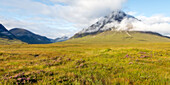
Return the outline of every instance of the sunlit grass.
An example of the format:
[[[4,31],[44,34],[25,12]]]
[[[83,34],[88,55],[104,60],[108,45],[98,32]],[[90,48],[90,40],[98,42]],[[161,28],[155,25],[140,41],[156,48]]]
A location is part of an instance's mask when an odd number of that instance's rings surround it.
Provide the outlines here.
[[[18,44],[23,44],[25,43],[18,40],[11,40],[3,38],[0,38],[0,44],[3,45]]]
[[[170,43],[165,43],[129,44],[119,44],[121,45],[115,44],[79,44],[57,43],[59,44],[39,45],[1,45],[0,52],[0,73],[1,77],[0,78],[1,84],[81,84],[79,85],[86,84],[104,85],[107,84],[134,84],[139,85],[137,84],[150,85],[168,85],[170,81]]]

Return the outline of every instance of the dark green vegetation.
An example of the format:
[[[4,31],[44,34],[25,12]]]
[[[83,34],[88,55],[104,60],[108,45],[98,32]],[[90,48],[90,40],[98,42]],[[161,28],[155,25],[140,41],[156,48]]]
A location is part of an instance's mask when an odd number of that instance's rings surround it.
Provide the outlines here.
[[[102,33],[97,35],[87,36],[82,38],[74,39],[64,42],[54,44],[42,45],[0,45],[0,80],[2,85],[25,84],[34,84],[53,85],[57,84],[66,85],[72,84],[79,85],[130,85],[168,85],[170,82],[170,43],[168,38],[164,38],[156,35],[136,33],[129,33],[133,36],[130,37],[125,34],[115,34],[107,35],[112,32]]]

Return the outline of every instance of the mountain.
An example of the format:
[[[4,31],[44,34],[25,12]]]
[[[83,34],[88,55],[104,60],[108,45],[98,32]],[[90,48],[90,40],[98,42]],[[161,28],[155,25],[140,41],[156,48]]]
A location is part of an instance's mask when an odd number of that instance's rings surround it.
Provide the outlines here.
[[[0,25],[0,38],[12,39],[16,39],[16,37],[10,32],[1,24]]]
[[[2,39],[0,39],[0,44],[1,42],[3,43],[7,42],[6,43],[10,40],[10,42],[12,42],[11,40],[15,40],[13,41],[18,40],[18,41],[20,40],[26,43],[31,44],[47,44],[52,43],[65,41],[69,39],[68,37],[63,37],[54,39],[50,39],[44,36],[38,35],[31,32],[25,29],[17,28],[12,29],[8,31],[1,23],[0,26],[0,38],[4,38]]]
[[[136,22],[141,22],[141,20],[139,20],[133,16],[129,15],[122,11],[118,10],[117,11],[113,11],[112,13],[107,16],[104,17],[94,24],[93,24],[89,27],[75,34],[72,38],[78,38],[83,37],[89,35],[95,35],[99,33],[101,33],[107,31],[124,31],[126,35],[127,34],[128,36],[132,36],[129,34],[129,30],[133,29],[133,24],[131,23]],[[161,35],[161,34],[154,32],[144,31],[140,31],[140,33],[144,33],[149,34],[156,35],[161,37],[170,38],[170,37]]]
[[[141,21],[134,17],[125,13],[122,11],[114,11],[109,15],[104,17],[94,24],[93,24],[89,27],[85,29],[84,29],[76,34],[69,40],[64,43],[96,43],[94,44],[101,43],[116,43],[120,44],[127,43],[139,43],[156,42],[170,42],[170,37],[164,36],[160,34],[155,32],[145,31],[131,31],[129,30],[133,29],[133,22],[141,22]]]
[[[16,36],[17,38],[18,39],[29,44],[45,44],[52,43],[51,40],[44,36],[41,36],[33,33],[25,29],[17,28],[13,28],[15,29],[11,29],[10,32]]]
[[[50,40],[55,43],[56,42],[61,42],[65,41],[69,39],[69,37],[65,36],[62,37]]]
[[[129,29],[133,26],[131,26],[131,22],[137,21],[141,21],[136,18],[123,12],[124,11],[115,11],[113,12],[109,15],[104,17],[94,24],[93,24],[89,27],[85,29],[84,29],[73,36],[73,38],[76,38],[85,36],[90,34],[94,34],[110,30],[118,30],[119,27],[120,29],[121,22],[125,21],[129,23],[127,23],[128,27],[127,29]]]
[[[1,24],[0,25],[0,42],[1,46],[3,43],[3,45],[14,44],[25,44],[19,40],[16,40],[18,39],[14,36],[16,35],[14,35],[10,32]]]

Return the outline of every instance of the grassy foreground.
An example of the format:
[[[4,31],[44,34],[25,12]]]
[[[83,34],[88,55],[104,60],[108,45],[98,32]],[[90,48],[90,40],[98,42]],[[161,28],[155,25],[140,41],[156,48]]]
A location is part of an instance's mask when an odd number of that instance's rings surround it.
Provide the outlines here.
[[[62,85],[71,85],[69,84],[78,85],[166,85],[170,84],[170,43],[148,43],[150,42],[144,44],[140,43],[140,44],[85,44],[73,44],[63,43],[44,45],[0,45],[0,84],[4,85],[27,84],[53,85],[57,84]]]

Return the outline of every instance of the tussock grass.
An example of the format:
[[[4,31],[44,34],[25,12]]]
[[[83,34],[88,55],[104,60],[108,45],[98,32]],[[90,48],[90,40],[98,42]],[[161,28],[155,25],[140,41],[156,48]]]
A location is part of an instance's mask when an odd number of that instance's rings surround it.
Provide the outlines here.
[[[67,84],[86,85],[127,85],[131,84],[138,85],[168,85],[170,81],[170,43],[153,43],[127,44],[79,44],[57,43],[59,44],[37,45],[1,45],[0,52],[0,80],[3,85],[8,84],[12,85],[17,84],[49,84],[53,85],[58,84],[69,85]]]

